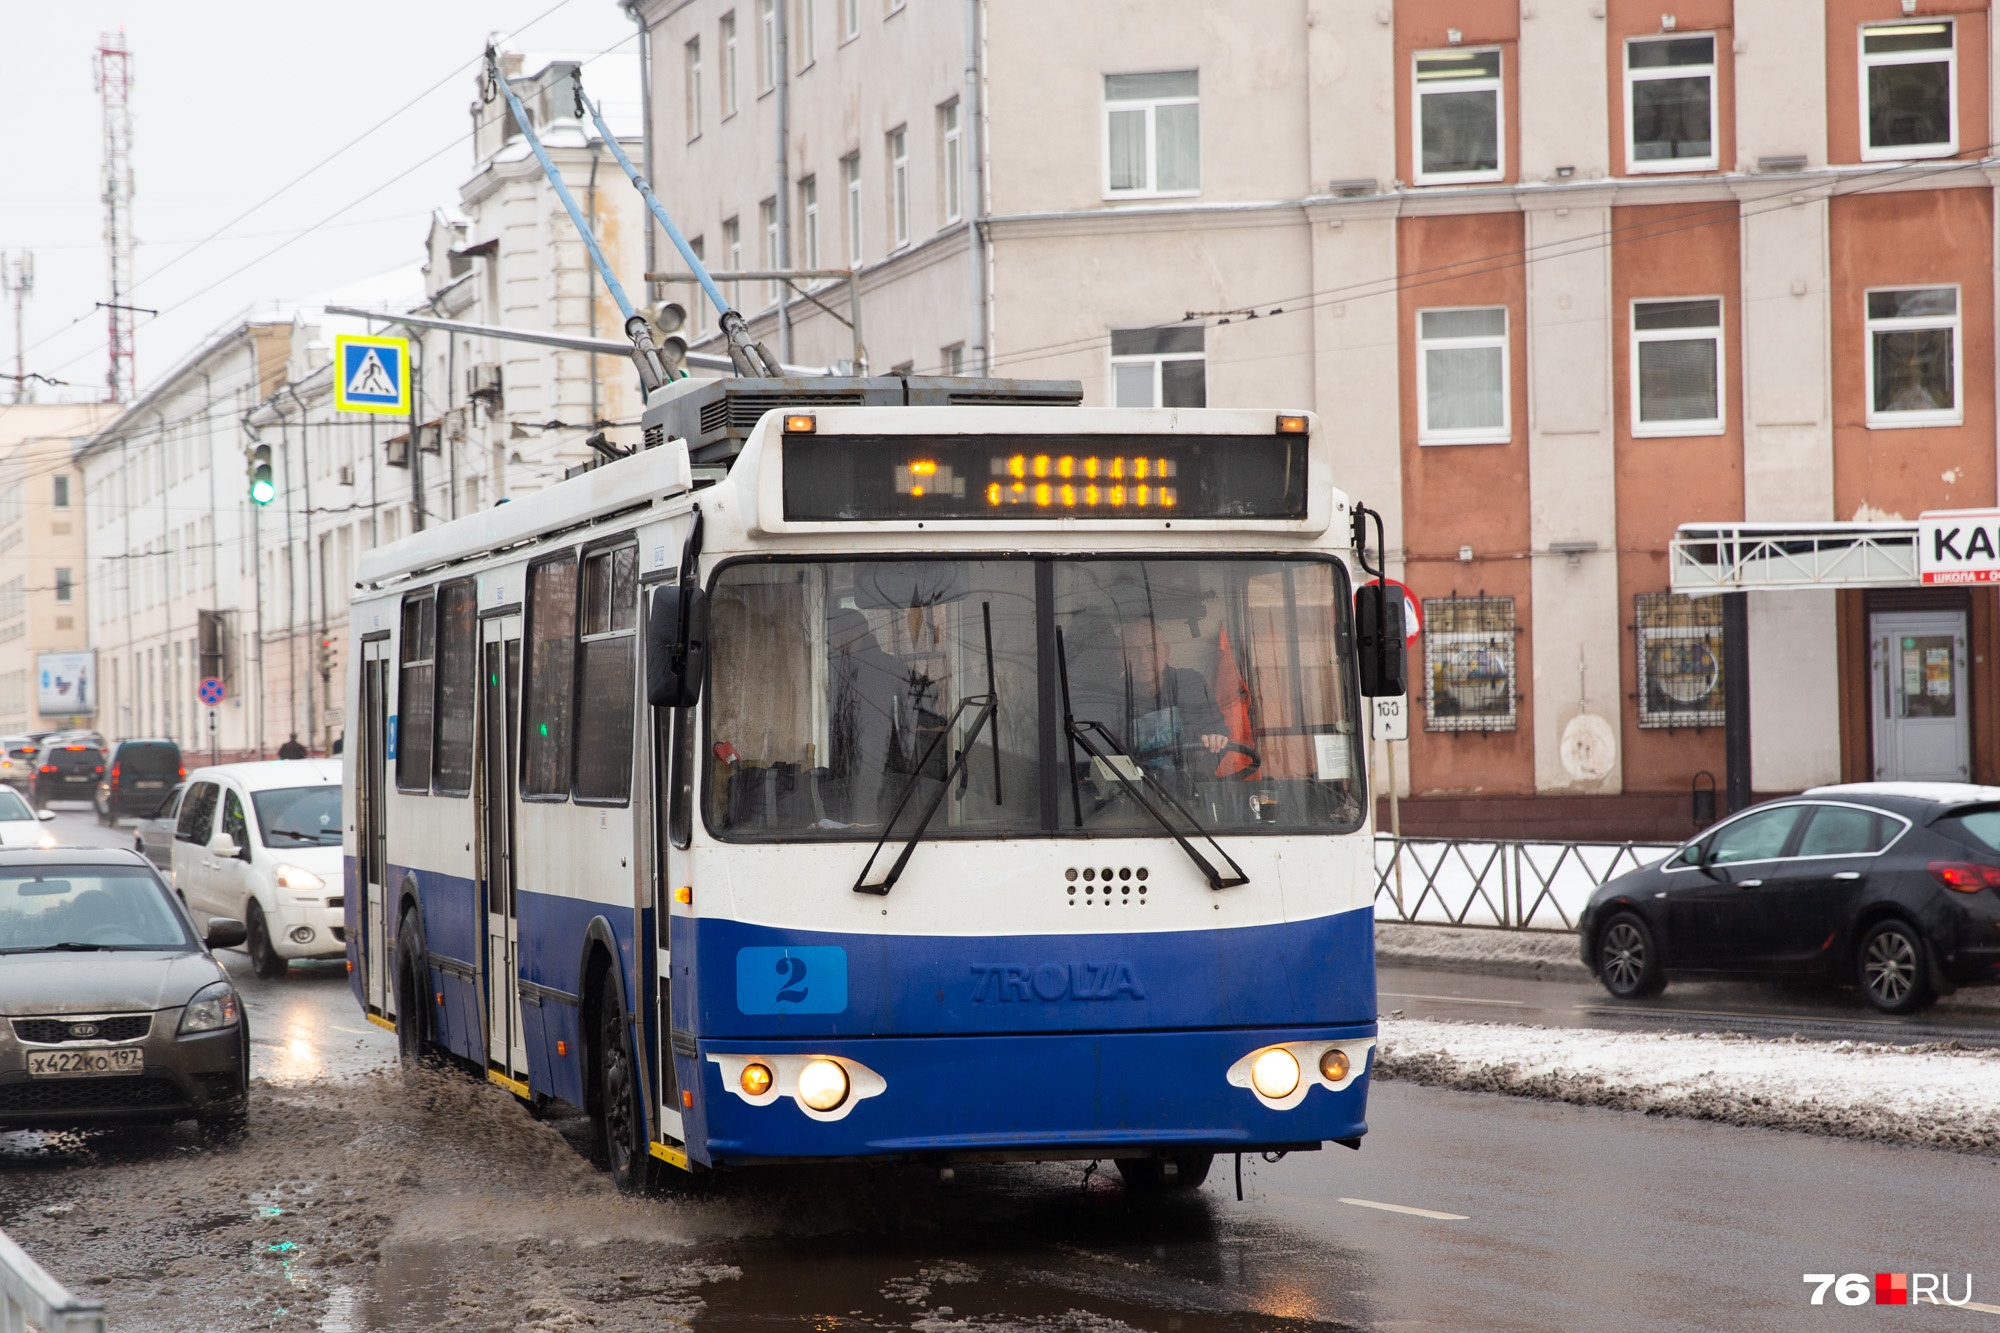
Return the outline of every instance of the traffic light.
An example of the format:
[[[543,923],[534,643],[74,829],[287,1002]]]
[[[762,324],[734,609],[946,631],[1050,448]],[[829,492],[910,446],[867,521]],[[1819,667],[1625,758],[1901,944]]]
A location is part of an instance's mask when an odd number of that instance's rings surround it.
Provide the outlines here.
[[[252,453],[250,463],[249,493],[253,502],[260,506],[268,505],[275,498],[275,485],[272,464],[272,450],[268,444],[257,444]]]
[[[334,663],[334,642],[332,638],[321,638],[316,655],[316,664],[318,672],[324,677],[331,675]]]

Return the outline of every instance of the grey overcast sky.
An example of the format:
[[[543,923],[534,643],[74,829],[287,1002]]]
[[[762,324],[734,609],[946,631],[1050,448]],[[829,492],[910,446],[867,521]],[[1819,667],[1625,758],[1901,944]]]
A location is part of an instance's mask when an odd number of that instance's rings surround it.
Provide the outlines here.
[[[0,0],[0,251],[33,250],[36,286],[27,308],[26,367],[76,386],[36,389],[41,402],[102,398],[107,370],[105,314],[92,306],[107,297],[108,269],[100,194],[102,119],[92,66],[100,32],[123,27],[132,55],[137,286],[130,303],[160,310],[160,317],[137,316],[136,367],[141,392],[213,331],[253,306],[308,299],[420,260],[427,218],[434,207],[453,205],[471,163],[468,108],[477,94],[475,66],[489,33],[519,33],[514,50],[576,54],[636,51],[635,27],[614,0],[343,0],[336,4],[234,0]],[[441,80],[446,82],[350,150],[203,246],[192,245]],[[0,368],[12,373],[15,345],[11,304],[0,321]]]

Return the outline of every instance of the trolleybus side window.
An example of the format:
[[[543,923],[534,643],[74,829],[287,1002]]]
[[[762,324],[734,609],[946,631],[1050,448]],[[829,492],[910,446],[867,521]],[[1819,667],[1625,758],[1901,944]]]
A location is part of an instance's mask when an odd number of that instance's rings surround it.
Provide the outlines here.
[[[440,795],[464,796],[470,794],[473,771],[477,654],[476,583],[470,579],[442,585],[437,595],[435,790]]]
[[[581,618],[578,653],[574,795],[578,801],[623,804],[629,797],[636,699],[637,547],[633,543],[587,553],[582,562]]]
[[[402,606],[396,735],[396,783],[399,791],[428,792],[431,784],[433,711],[434,707],[435,602],[431,591],[405,598]]]
[[[566,800],[571,793],[571,725],[575,696],[574,666],[577,599],[577,561],[572,552],[531,567],[528,592],[521,787],[525,799]]]

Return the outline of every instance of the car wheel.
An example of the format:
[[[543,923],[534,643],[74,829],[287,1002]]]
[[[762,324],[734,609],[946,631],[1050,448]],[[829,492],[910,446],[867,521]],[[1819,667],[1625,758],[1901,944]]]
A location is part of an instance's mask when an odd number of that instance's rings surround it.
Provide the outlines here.
[[[1642,918],[1632,912],[1621,912],[1610,919],[1600,933],[1597,948],[1598,975],[1601,982],[1614,997],[1625,999],[1645,998],[1658,994],[1665,986],[1666,980],[1659,950],[1650,929]]]
[[[1857,952],[1857,980],[1871,1006],[1887,1014],[1909,1014],[1928,1007],[1934,1000],[1924,943],[1913,927],[1898,918],[1879,922],[1864,934]]]
[[[261,979],[274,980],[284,977],[289,970],[289,960],[277,954],[269,934],[267,923],[260,905],[252,899],[248,910],[247,933],[247,947],[255,975]]]
[[[1214,1153],[1177,1153],[1164,1158],[1117,1159],[1114,1163],[1129,1193],[1137,1194],[1196,1190],[1203,1184],[1213,1163]],[[1175,1170],[1170,1174],[1166,1168],[1171,1164]]]
[[[641,1192],[650,1184],[650,1151],[640,1127],[636,1066],[632,1057],[629,1032],[621,1004],[607,978],[598,1011],[599,1019],[595,1045],[598,1081],[595,1131],[607,1167],[619,1190],[629,1193]]]

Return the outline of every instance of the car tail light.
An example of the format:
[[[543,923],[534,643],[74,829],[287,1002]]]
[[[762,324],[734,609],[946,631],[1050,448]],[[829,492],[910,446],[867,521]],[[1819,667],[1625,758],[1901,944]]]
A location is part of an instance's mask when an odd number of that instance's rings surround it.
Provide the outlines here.
[[[185,767],[182,766],[178,768],[178,777],[185,779],[187,771]]]
[[[64,747],[66,752],[81,752],[89,748],[82,745],[70,745]]]
[[[121,765],[113,764],[111,771],[111,781],[115,784],[119,781],[120,775]]]
[[[101,764],[94,767],[94,773],[99,774],[103,774],[103,767]]]
[[[1930,862],[1928,868],[1935,878],[1947,887],[1965,893],[1975,893],[1987,888],[2000,888],[2000,868],[1976,863],[1939,860]]]
[[[39,771],[43,773],[54,773],[56,770],[55,765],[49,764],[40,766]]]

